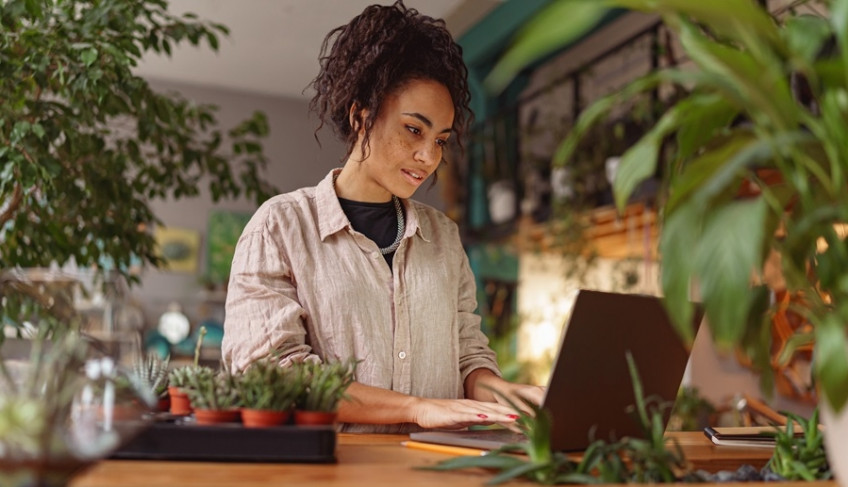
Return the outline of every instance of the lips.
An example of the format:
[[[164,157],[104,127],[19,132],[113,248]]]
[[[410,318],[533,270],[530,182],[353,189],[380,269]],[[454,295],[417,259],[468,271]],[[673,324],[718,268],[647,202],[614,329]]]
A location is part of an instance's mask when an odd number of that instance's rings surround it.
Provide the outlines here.
[[[421,183],[426,177],[426,173],[404,169],[401,169],[402,172],[408,181],[412,184],[417,185]]]

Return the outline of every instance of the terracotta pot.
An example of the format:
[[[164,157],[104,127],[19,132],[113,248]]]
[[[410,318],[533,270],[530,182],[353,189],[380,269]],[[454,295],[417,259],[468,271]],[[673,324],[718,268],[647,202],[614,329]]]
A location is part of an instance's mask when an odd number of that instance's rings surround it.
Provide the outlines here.
[[[171,400],[170,399],[170,395],[158,398],[156,408],[156,412],[168,412],[170,409]]]
[[[190,401],[187,394],[178,388],[176,387],[169,386],[168,390],[170,399],[170,413],[176,415],[189,415],[192,411]]]
[[[335,423],[337,416],[337,412],[295,410],[294,415],[295,423],[299,425],[330,425]]]
[[[237,409],[217,410],[195,409],[194,414],[197,424],[202,425],[218,424],[238,421],[240,416],[240,411]]]
[[[245,427],[267,427],[285,424],[289,419],[291,415],[290,411],[257,410],[259,409],[243,408],[241,412],[242,416],[242,421]]]

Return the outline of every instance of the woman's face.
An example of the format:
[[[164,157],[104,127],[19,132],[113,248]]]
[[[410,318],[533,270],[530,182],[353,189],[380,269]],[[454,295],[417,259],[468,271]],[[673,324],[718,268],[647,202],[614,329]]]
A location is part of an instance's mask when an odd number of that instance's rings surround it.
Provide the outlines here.
[[[360,170],[356,171],[356,198],[362,201],[387,201],[394,195],[403,198],[409,198],[439,166],[444,148],[450,135],[454,117],[454,105],[449,92],[445,86],[432,80],[412,80],[386,96],[371,131],[370,140],[370,152],[363,161],[360,154],[351,158],[355,166],[360,159]]]

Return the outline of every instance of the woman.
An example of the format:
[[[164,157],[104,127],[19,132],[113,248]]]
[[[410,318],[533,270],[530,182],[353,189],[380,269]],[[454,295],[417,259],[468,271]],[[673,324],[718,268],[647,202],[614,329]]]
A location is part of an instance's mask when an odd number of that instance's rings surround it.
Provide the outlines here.
[[[225,360],[234,370],[242,370],[254,360],[279,353],[283,364],[301,360],[360,360],[354,384],[347,390],[351,399],[340,404],[339,417],[345,431],[376,432],[405,432],[422,428],[460,428],[474,424],[513,423],[518,417],[502,398],[522,396],[539,403],[544,392],[540,387],[512,384],[500,378],[494,355],[480,329],[480,318],[475,315],[475,284],[455,224],[441,212],[409,199],[439,166],[449,137],[461,137],[470,117],[469,95],[461,52],[442,23],[397,3],[391,6],[372,5],[349,23],[328,33],[322,48],[320,73],[311,85],[317,90],[310,106],[348,144],[344,168],[331,171],[318,185],[272,198],[257,211],[240,238],[233,262],[228,292],[223,350]]]

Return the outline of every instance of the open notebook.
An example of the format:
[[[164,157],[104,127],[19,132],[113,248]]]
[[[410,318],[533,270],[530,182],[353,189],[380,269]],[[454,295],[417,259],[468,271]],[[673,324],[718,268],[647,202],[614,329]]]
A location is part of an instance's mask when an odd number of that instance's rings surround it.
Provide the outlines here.
[[[625,437],[642,437],[643,433],[626,409],[635,403],[632,383],[626,360],[626,352],[630,351],[636,364],[646,397],[654,396],[673,405],[691,352],[674,329],[659,297],[580,290],[558,352],[543,404],[551,413],[553,421],[551,444],[553,449],[565,451],[583,450],[595,439],[613,439]],[[497,448],[505,444],[523,440],[520,434],[504,429],[458,431],[428,431],[411,433],[411,440],[487,449]],[[693,328],[697,331],[703,315],[697,306]],[[664,420],[667,424],[671,407],[665,411]]]

